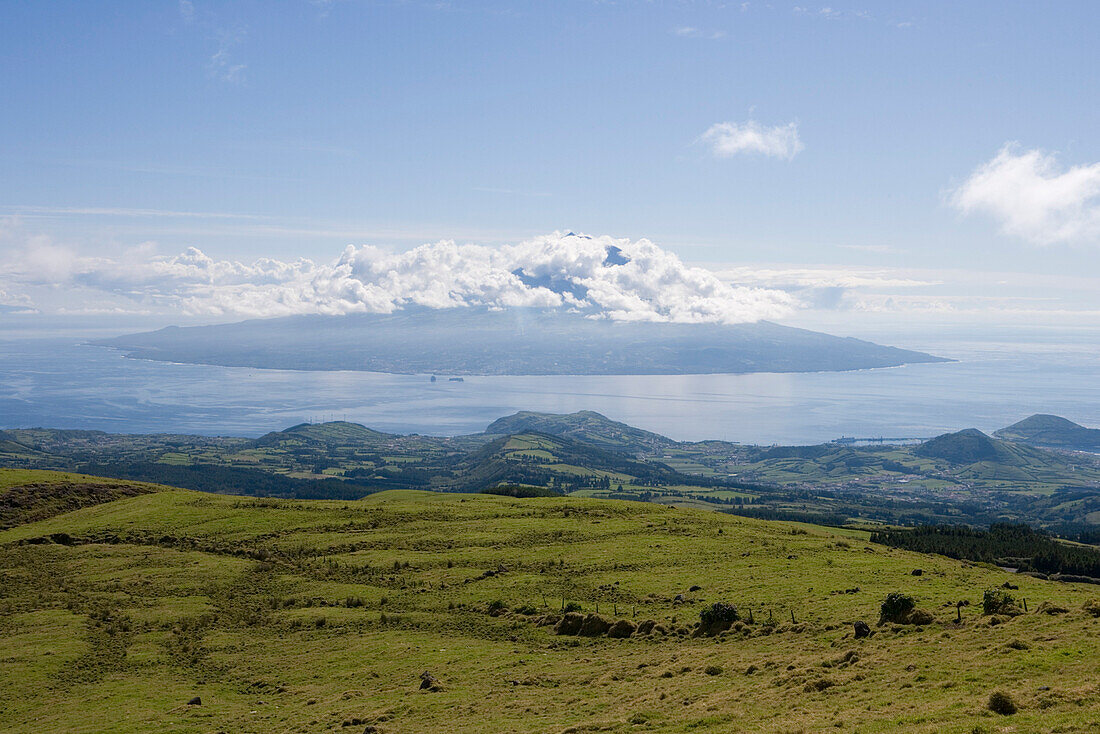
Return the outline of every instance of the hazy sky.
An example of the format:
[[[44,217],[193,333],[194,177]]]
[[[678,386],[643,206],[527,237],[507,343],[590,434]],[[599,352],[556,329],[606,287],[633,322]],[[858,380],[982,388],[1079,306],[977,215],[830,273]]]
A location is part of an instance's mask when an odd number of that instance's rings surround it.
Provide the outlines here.
[[[686,289],[702,283],[703,313],[857,329],[861,320],[1098,321],[1100,298],[1100,4],[1093,2],[850,3],[597,1],[525,2],[89,2],[0,4],[0,320],[64,312],[142,312],[173,320],[356,310],[425,300],[418,289],[441,278],[459,301],[520,298],[515,282],[486,294],[469,283],[523,271],[534,279],[557,269],[576,282],[612,284],[600,306],[619,313],[676,313],[694,308]],[[660,274],[605,270],[568,230],[608,238],[664,267]],[[658,308],[653,295],[669,277],[685,295]],[[720,290],[696,266],[709,268],[731,288]],[[395,266],[413,274],[395,281]]]

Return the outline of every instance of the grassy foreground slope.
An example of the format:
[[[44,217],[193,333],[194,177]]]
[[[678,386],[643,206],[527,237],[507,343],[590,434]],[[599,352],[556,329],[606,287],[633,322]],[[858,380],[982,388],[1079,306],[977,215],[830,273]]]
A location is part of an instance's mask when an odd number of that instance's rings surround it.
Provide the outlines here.
[[[124,498],[0,533],[0,730],[47,732],[413,732],[858,731],[862,732],[1095,731],[1100,727],[1100,620],[1082,609],[1099,588],[1041,581],[981,566],[867,544],[854,530],[844,536],[821,529],[647,504],[564,497],[521,500],[498,496],[386,492],[355,502],[252,499],[178,490]],[[613,619],[655,620],[670,633],[620,639],[559,636],[537,620],[560,607],[563,598]],[[690,636],[690,627],[705,604],[730,601],[754,621],[714,638]],[[937,617],[929,626],[875,626],[881,600],[900,589]],[[993,625],[979,610],[983,590],[1007,582],[1020,585],[1014,593],[1032,612]],[[985,704],[994,690],[1006,691],[1021,708],[1010,718],[989,713]],[[865,619],[877,632],[868,639],[852,639],[852,622]],[[429,671],[439,690],[420,690],[420,675]],[[1034,613],[1042,601],[1065,608],[1060,614]],[[955,602],[966,599],[962,624],[955,624]]]
[[[157,485],[63,472],[27,470],[0,467],[0,530],[26,523],[41,520],[81,508],[163,489]]]

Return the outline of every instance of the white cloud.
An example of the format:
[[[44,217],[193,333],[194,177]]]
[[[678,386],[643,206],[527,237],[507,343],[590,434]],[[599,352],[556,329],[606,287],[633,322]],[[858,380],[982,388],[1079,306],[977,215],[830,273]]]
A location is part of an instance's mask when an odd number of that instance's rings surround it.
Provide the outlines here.
[[[727,36],[726,31],[708,31],[690,26],[680,26],[672,29],[672,33],[677,36],[684,38],[697,38],[711,40],[721,40]]]
[[[725,158],[744,153],[755,153],[767,156],[789,160],[803,149],[796,122],[766,128],[755,121],[751,120],[743,123],[723,122],[714,124],[700,137],[701,141],[707,144],[716,157]]]
[[[469,306],[569,308],[594,317],[625,321],[738,323],[786,317],[798,306],[798,299],[782,291],[728,284],[707,269],[685,266],[678,257],[649,241],[555,233],[510,246],[490,247],[446,240],[395,253],[370,246],[349,247],[334,261],[319,264],[307,259],[288,261],[264,258],[248,263],[213,259],[195,247],[172,257],[154,256],[146,245],[116,258],[81,258],[46,241],[29,242],[23,254],[6,268],[20,282],[33,285],[63,285],[122,299],[136,307],[171,313],[265,317],[305,314],[387,313],[409,306],[444,308]]]
[[[14,292],[10,292],[0,288],[0,313],[7,312],[34,312],[34,303],[26,294]]]
[[[999,222],[1002,232],[1042,245],[1059,243],[1078,244],[1100,244],[1100,162],[1063,169],[1054,156],[1038,150],[1021,151],[1014,145],[1010,144],[1003,147],[992,160],[978,167],[964,183],[950,194],[949,203],[963,213],[985,213]]]
[[[804,267],[767,268],[753,267],[732,267],[715,272],[721,277],[761,287],[788,289],[815,287],[874,288],[911,288],[938,285],[940,281],[914,277],[898,270],[887,268]]]
[[[194,19],[195,11],[193,3],[191,0],[179,0],[179,12],[182,20],[186,23],[191,23]]]

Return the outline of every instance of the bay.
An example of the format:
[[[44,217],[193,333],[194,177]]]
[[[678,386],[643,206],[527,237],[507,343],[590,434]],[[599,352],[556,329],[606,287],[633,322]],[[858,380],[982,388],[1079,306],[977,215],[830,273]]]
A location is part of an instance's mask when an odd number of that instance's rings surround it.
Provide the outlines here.
[[[683,440],[720,439],[759,444],[807,444],[847,437],[917,438],[970,427],[991,431],[1038,412],[1059,414],[1088,426],[1100,426],[1100,356],[1096,331],[1052,330],[1033,332],[1006,330],[984,335],[935,333],[912,338],[906,346],[954,358],[956,362],[860,371],[786,374],[640,376],[469,376],[456,383],[443,374],[433,383],[427,375],[270,370],[167,363],[130,359],[117,352],[87,345],[75,337],[7,339],[0,343],[0,427],[54,427],[140,433],[165,432],[254,436],[306,421],[349,420],[389,432],[452,435],[482,431],[492,420],[519,410],[555,412],[594,410],[617,420]]]

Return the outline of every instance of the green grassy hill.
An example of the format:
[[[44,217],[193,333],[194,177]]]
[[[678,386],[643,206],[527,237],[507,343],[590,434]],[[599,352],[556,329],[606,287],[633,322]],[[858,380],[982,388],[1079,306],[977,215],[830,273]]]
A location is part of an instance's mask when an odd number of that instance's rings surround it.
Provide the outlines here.
[[[960,431],[942,435],[925,442],[914,449],[913,453],[922,457],[942,459],[952,464],[972,464],[982,462],[995,462],[1010,466],[1026,466],[1030,457],[1041,456],[1040,452],[1030,451],[1024,447],[1010,447],[1003,442],[993,438],[976,429],[967,429]],[[1024,452],[1029,456],[1021,456]]]
[[[1055,452],[991,437],[975,429],[968,429],[954,433],[941,435],[916,447],[912,453],[917,456],[945,461],[949,466],[946,471],[959,479],[992,483],[1003,482],[1019,486],[1028,484],[1071,485],[1081,481],[1095,481],[1096,475],[1095,466],[1082,465],[1082,461],[1064,453]]]
[[[254,439],[170,434],[129,435],[46,429],[10,429],[0,436],[0,465],[69,471],[225,493],[298,499],[357,499],[375,491],[401,489],[478,492],[498,484],[520,484],[608,499],[635,499],[746,514],[767,519],[807,520],[842,525],[1026,522],[1072,539],[1091,542],[1100,528],[1100,456],[1046,450],[968,430],[938,437],[918,446],[889,445],[855,446],[837,442],[811,446],[753,447],[719,441],[677,442],[587,411],[563,415],[523,412],[502,418],[489,426],[491,432],[452,437],[388,434],[349,422],[303,424]]]
[[[0,468],[0,530],[27,523],[45,519],[81,508],[160,490],[159,486],[146,483],[130,482],[71,473]]]
[[[116,500],[0,532],[0,730],[47,732],[466,732],[817,731],[894,732],[1095,731],[1100,725],[1100,620],[1083,607],[1100,589],[1012,575],[997,569],[868,544],[863,534],[637,503],[563,497],[531,499],[402,491],[380,493],[356,502],[257,499],[163,490]],[[654,621],[660,628],[624,639],[558,635],[550,624],[565,601],[613,620]],[[882,600],[892,591],[908,592],[935,620],[926,625],[876,625]],[[716,637],[693,637],[701,611],[717,601],[736,604],[743,620]],[[981,615],[982,591],[1005,584],[1030,613],[1010,618]],[[986,704],[994,690],[1007,692],[1020,708],[1012,717],[992,714]],[[870,638],[854,639],[852,623],[863,619],[875,630]],[[969,601],[956,624],[956,602]],[[64,532],[66,545],[44,541]],[[436,684],[421,690],[424,671]]]
[[[589,486],[614,486],[621,483],[679,483],[691,480],[660,462],[643,462],[624,454],[607,451],[591,444],[560,436],[531,432],[501,436],[450,466],[453,477],[442,478],[433,483],[434,488],[464,491],[477,491],[503,482],[555,487],[563,491],[572,491]]]
[[[357,444],[369,445],[383,443],[399,437],[395,435],[376,431],[360,424],[343,421],[334,421],[316,424],[303,423],[281,431],[270,432],[256,440],[255,447],[274,447],[288,444],[311,445],[330,447]]]
[[[511,415],[497,419],[486,428],[487,434],[508,434],[537,432],[579,440],[608,450],[632,453],[671,445],[676,442],[661,435],[612,420],[594,411],[581,411],[568,414],[553,414],[522,411]]]

